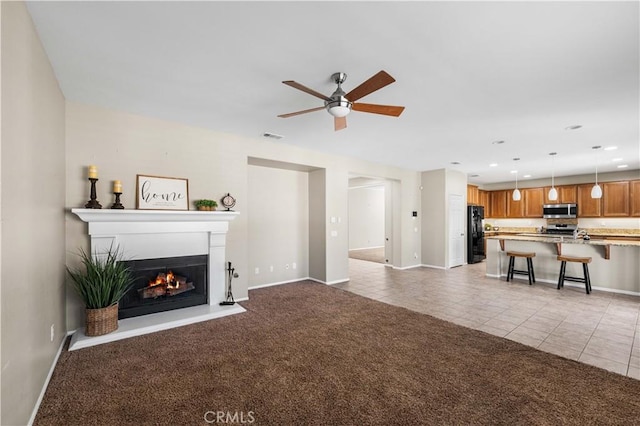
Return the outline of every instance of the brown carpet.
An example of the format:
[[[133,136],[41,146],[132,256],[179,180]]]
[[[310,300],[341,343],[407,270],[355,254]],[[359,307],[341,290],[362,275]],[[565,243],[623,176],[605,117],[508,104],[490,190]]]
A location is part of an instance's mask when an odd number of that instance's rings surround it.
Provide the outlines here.
[[[349,258],[368,261],[373,262],[381,263],[385,263],[384,251],[384,247],[379,247],[377,248],[361,249],[353,250],[349,250]]]
[[[251,290],[246,313],[62,354],[34,424],[39,425],[126,425],[206,425],[205,412],[212,424],[218,411],[225,419],[263,425],[375,425],[458,424],[512,425],[517,424],[638,424],[640,420],[640,381],[546,353],[521,344],[316,283],[306,282]]]

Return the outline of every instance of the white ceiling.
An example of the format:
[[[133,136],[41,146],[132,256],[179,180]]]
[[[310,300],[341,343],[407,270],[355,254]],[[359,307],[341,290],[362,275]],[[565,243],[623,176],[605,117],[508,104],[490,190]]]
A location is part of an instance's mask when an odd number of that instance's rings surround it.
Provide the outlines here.
[[[448,167],[470,174],[470,183],[485,184],[515,180],[511,170],[536,179],[551,177],[552,162],[556,177],[594,173],[597,160],[600,172],[618,171],[617,164],[628,164],[628,170],[640,169],[639,2],[245,2],[208,2],[29,2],[28,7],[66,98],[72,100],[258,138],[266,131],[284,136],[283,143],[421,171]],[[348,117],[348,129],[333,131],[333,118],[324,110],[284,119],[276,115],[321,106],[322,100],[280,83],[291,79],[329,96],[336,87],[329,76],[338,71],[347,72],[346,92],[383,69],[398,81],[360,100],[364,102],[406,106],[404,113],[397,118],[353,111]],[[616,151],[593,151],[593,145],[616,146]],[[568,125],[583,125],[579,130],[564,130]],[[553,162],[548,153],[558,152]]]

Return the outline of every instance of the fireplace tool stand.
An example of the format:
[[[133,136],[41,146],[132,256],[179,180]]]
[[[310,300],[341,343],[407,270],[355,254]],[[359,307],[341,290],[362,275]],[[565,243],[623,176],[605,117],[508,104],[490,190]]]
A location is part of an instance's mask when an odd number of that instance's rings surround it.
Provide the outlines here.
[[[226,297],[225,301],[220,302],[220,305],[234,305],[235,303],[232,293],[232,278],[237,278],[239,275],[235,272],[235,268],[232,268],[232,263],[228,261],[228,266],[227,270],[228,276],[228,283],[226,293]]]

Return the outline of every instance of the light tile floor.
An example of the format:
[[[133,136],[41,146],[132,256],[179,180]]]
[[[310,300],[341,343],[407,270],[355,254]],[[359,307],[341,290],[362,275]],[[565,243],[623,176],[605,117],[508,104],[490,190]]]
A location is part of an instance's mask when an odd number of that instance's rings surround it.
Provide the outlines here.
[[[538,282],[529,287],[526,277],[509,282],[485,276],[485,263],[480,263],[444,270],[429,268],[418,268],[406,270],[395,270],[378,263],[350,259],[350,281],[335,286],[363,296],[416,311],[512,340],[555,354],[602,368],[640,380],[640,297],[597,291],[587,295],[583,288],[565,286],[559,291],[551,284]]]

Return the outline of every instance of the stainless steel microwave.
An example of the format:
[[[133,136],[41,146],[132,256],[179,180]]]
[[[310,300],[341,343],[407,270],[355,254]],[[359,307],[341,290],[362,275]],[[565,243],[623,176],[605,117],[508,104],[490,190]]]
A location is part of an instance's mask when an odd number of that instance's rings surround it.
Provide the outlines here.
[[[578,209],[577,204],[573,203],[566,204],[547,204],[543,205],[543,218],[576,218],[578,213]]]

